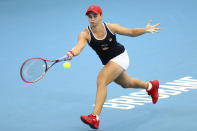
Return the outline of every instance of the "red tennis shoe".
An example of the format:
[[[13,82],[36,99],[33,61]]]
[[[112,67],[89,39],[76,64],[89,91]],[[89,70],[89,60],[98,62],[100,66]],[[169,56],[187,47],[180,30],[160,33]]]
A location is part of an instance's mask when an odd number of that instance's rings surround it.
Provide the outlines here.
[[[99,123],[100,121],[96,119],[96,115],[91,114],[87,116],[82,116],[80,117],[82,121],[83,122],[88,125],[92,128],[94,129],[98,129],[99,127]]]
[[[156,104],[158,100],[159,95],[158,91],[159,85],[159,81],[158,80],[154,80],[149,82],[152,84],[152,88],[148,91],[149,90],[145,90],[148,92],[148,96],[149,94],[152,98],[153,105],[154,104]]]

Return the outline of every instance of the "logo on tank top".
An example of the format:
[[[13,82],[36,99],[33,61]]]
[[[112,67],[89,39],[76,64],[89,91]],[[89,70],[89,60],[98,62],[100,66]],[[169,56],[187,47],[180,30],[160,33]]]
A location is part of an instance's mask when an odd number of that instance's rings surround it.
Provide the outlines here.
[[[102,50],[104,51],[109,49],[108,44],[105,44],[101,45]]]
[[[111,42],[112,40],[112,38],[107,39]]]

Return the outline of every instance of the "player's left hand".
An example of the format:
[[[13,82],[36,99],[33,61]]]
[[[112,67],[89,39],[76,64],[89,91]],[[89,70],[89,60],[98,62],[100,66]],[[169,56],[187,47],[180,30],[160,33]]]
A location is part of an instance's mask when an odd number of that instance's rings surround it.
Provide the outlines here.
[[[152,20],[150,20],[150,21],[147,25],[145,29],[146,29],[146,32],[150,32],[150,33],[154,34],[154,32],[158,33],[160,31],[157,31],[162,29],[160,28],[155,28],[161,24],[159,23],[154,25],[150,25],[152,24]]]

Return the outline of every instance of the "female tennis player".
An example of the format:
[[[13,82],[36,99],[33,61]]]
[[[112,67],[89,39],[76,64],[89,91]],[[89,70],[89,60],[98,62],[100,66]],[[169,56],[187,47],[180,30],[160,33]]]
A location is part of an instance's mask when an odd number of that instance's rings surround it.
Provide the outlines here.
[[[91,128],[95,129],[99,129],[99,117],[107,95],[107,85],[114,81],[114,82],[118,84],[124,88],[137,88],[146,89],[147,93],[152,97],[152,102],[155,104],[157,101],[159,96],[158,92],[159,84],[159,80],[154,80],[149,82],[145,82],[134,78],[131,78],[126,71],[129,65],[129,58],[126,50],[123,45],[117,42],[116,38],[116,34],[134,37],[147,33],[151,33],[153,34],[161,29],[156,27],[161,24],[151,25],[152,21],[149,22],[145,28],[141,28],[131,29],[125,28],[117,24],[113,24],[107,23],[102,22],[102,11],[100,7],[96,5],[91,5],[87,10],[86,15],[88,16],[88,20],[90,25],[86,28],[79,34],[78,41],[76,45],[73,49],[66,53],[71,60],[74,56],[78,56],[85,46],[87,42],[91,48],[96,52],[104,66],[98,75],[97,82],[97,90],[94,110],[90,115],[86,116],[80,116],[81,120],[86,124],[88,124]]]

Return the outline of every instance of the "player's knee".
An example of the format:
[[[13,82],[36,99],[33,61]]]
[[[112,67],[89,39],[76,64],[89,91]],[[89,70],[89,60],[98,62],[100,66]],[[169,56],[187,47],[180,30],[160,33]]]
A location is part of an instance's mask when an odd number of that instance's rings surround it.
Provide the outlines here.
[[[98,78],[97,81],[97,87],[106,87],[107,85],[106,80],[102,79],[103,78]]]
[[[131,88],[133,85],[131,83],[125,82],[121,82],[123,83],[117,83],[123,88]]]
[[[130,88],[130,85],[127,83],[125,83],[120,86],[123,88]]]
[[[97,87],[106,87],[108,85],[106,83],[101,81],[97,81]]]

